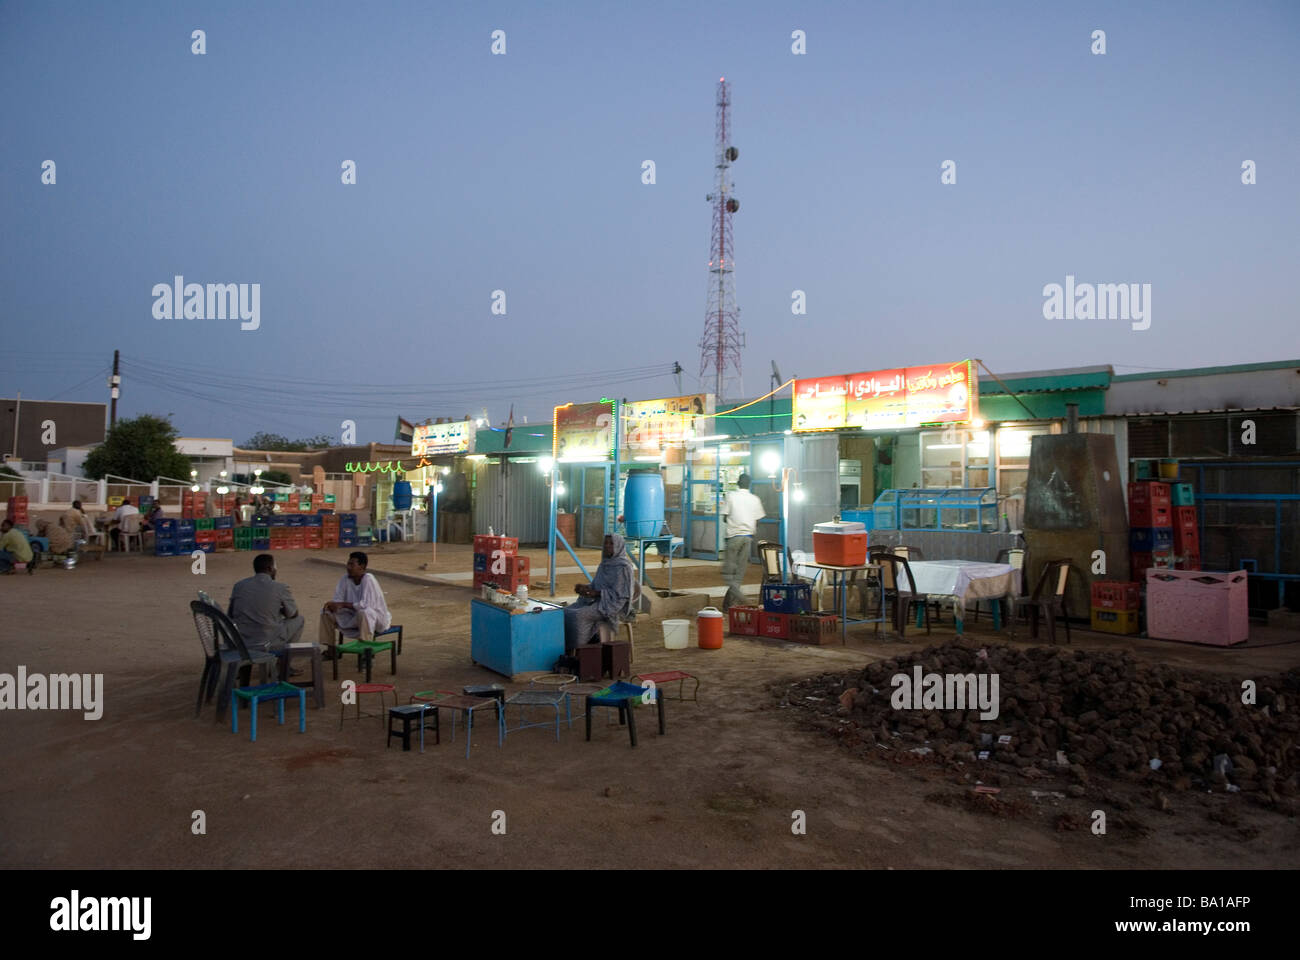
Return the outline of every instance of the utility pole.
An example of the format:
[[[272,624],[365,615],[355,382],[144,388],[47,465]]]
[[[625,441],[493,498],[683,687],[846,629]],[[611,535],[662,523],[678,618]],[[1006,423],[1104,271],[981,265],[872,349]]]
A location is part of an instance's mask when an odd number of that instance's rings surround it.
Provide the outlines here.
[[[673,373],[676,379],[676,384],[677,392],[680,396],[682,392],[682,377],[683,369],[680,363],[675,361],[674,366]]]
[[[117,407],[117,403],[120,393],[120,356],[119,351],[115,349],[112,374],[109,384],[111,390],[110,430],[114,427],[116,422]]]

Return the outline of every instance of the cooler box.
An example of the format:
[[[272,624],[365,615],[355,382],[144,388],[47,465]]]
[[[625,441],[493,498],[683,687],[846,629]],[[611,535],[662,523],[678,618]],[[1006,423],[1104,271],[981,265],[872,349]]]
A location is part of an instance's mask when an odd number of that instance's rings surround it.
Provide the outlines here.
[[[1248,637],[1247,571],[1215,572],[1152,569],[1147,572],[1147,634],[1153,638],[1226,646],[1244,642]]]
[[[861,522],[838,521],[815,524],[813,533],[815,562],[842,566],[859,566],[866,562],[868,537],[865,524]]]

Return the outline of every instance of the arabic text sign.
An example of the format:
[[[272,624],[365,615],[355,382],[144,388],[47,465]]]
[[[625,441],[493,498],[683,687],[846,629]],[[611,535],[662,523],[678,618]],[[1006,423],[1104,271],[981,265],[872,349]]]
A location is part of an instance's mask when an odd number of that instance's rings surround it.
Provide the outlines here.
[[[421,456],[472,453],[474,449],[475,431],[473,421],[465,421],[417,426],[413,429],[412,456]]]
[[[793,407],[794,430],[817,430],[832,429],[845,426],[846,408],[846,398],[848,387],[847,377],[837,377],[796,380]]]
[[[608,459],[611,455],[613,420],[613,402],[597,402],[584,404],[572,404],[555,408],[554,451],[555,458]]]
[[[974,418],[974,394],[969,361],[868,372],[846,376],[796,380],[794,393],[793,428],[797,431],[821,430],[847,426],[876,430],[912,428],[927,423],[964,422]]]
[[[623,406],[624,447],[633,453],[642,452],[658,453],[662,444],[680,442],[685,439],[693,428],[697,436],[712,433],[711,416],[715,411],[713,394],[698,394],[686,396],[655,400],[630,402]]]

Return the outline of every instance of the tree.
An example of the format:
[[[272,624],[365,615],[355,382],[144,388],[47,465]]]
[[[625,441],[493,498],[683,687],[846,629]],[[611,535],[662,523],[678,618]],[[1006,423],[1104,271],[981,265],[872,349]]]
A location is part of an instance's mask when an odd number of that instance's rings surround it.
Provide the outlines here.
[[[86,476],[92,479],[101,479],[108,474],[145,482],[161,475],[184,480],[191,468],[189,459],[176,450],[174,443],[179,434],[167,418],[145,414],[132,419],[120,420],[109,432],[103,444],[92,450],[85,460],[84,469]]]
[[[256,450],[288,451],[299,452],[333,446],[333,438],[328,435],[321,435],[295,440],[290,440],[282,435],[260,431],[252,436],[247,442],[241,445],[243,449]]]

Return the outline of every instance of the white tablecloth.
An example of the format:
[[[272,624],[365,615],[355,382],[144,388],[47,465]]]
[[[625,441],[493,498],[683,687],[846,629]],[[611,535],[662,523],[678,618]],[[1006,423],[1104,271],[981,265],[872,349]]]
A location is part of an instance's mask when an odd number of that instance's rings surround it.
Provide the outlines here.
[[[938,560],[934,561],[910,561],[910,565],[917,592],[935,597],[952,597],[956,617],[960,618],[967,602],[1013,595],[1015,569],[1010,564],[955,560]],[[900,568],[898,575],[898,588],[907,592],[906,574]]]

